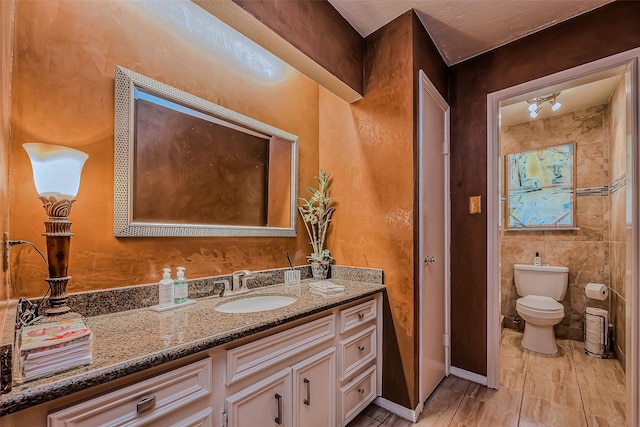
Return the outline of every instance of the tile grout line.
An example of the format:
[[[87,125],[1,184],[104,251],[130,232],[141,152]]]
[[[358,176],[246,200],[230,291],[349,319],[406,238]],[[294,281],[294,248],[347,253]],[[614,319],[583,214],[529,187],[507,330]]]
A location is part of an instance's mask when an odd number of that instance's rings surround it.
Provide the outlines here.
[[[584,401],[583,395],[582,388],[580,384],[580,380],[578,374],[577,368],[575,363],[573,347],[570,342],[569,345],[571,354],[571,358],[573,365],[579,392],[583,412],[583,416],[585,423],[586,426],[590,426],[587,418],[586,407]]]
[[[530,362],[529,358],[530,356],[530,352],[527,348],[526,351],[526,365],[524,378],[521,398],[520,399],[520,407],[518,413],[518,419],[517,426],[519,426],[521,420],[524,401],[525,388],[527,383],[528,374],[530,366]]]
[[[462,394],[462,399],[460,399],[460,400],[451,417],[451,418],[447,424],[447,426],[450,426],[454,419],[463,401],[470,386],[470,383],[468,383],[466,388],[464,392],[460,394]]]

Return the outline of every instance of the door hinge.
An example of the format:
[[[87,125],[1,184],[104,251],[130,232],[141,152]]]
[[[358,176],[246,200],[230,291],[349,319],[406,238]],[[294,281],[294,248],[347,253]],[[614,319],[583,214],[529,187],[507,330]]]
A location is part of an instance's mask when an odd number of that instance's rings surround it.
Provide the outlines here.
[[[443,334],[443,345],[446,347],[450,347],[450,339],[448,334]]]
[[[221,411],[222,425],[224,427],[228,427],[228,416],[226,410]]]
[[[450,144],[448,141],[444,141],[443,144],[443,154],[449,154]]]

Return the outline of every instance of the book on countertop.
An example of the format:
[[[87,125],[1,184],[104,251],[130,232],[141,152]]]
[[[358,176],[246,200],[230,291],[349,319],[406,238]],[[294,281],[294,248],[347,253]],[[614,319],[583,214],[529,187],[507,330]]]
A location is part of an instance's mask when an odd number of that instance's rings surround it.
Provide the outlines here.
[[[16,337],[18,341],[15,356],[16,378],[23,381],[32,379],[46,375],[91,363],[93,358],[93,334],[84,321],[80,318],[74,318],[28,326],[19,331]]]

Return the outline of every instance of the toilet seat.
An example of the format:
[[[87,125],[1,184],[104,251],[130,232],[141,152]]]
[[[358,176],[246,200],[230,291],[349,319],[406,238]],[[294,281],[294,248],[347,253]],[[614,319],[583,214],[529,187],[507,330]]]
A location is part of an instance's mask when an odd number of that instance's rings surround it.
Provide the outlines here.
[[[525,308],[533,310],[545,312],[549,312],[561,310],[564,308],[562,304],[552,298],[544,296],[534,295],[528,295],[517,300],[517,304]]]
[[[528,295],[517,300],[516,309],[521,316],[529,318],[546,319],[562,319],[564,316],[564,309],[563,305],[552,298],[544,296],[532,295]]]

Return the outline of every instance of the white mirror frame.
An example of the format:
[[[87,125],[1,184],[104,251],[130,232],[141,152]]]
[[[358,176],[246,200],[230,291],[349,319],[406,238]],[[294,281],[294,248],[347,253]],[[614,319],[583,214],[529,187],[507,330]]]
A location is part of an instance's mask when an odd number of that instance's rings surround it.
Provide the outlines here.
[[[117,65],[115,75],[115,120],[114,143],[114,233],[116,237],[142,237],[167,236],[196,237],[219,236],[257,236],[296,237],[297,194],[298,137],[294,135],[208,101]],[[134,149],[134,91],[135,87],[157,94],[162,97],[212,115],[223,120],[238,124],[261,133],[271,135],[292,142],[290,227],[240,226],[205,224],[189,224],[134,222],[132,208],[133,157]]]

